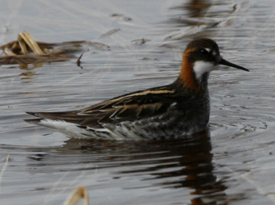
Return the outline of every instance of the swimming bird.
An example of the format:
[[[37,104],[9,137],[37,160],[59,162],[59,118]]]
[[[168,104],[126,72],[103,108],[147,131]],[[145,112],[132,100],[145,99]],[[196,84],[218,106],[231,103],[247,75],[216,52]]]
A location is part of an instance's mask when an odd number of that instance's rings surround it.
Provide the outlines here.
[[[217,69],[219,65],[224,65],[246,71],[250,71],[245,68],[227,61],[221,57],[217,43],[211,39],[203,38],[191,41],[186,48],[183,55],[181,70],[177,79],[171,84],[138,91],[112,98],[85,108],[79,110],[64,112],[26,112],[39,118],[26,120],[27,122],[36,124],[55,129],[65,134],[75,138],[107,139],[110,140],[142,140],[165,139],[177,138],[195,133],[207,129],[209,119],[210,107],[208,87],[208,78],[210,72]]]

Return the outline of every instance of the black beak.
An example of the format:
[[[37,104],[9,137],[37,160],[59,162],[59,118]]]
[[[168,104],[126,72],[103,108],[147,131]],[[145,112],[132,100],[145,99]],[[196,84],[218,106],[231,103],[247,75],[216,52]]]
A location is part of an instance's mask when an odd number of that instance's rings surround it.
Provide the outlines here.
[[[246,71],[250,71],[249,70],[243,67],[237,65],[229,62],[225,60],[222,58],[221,59],[218,63],[218,64],[225,65],[231,67],[232,67]]]

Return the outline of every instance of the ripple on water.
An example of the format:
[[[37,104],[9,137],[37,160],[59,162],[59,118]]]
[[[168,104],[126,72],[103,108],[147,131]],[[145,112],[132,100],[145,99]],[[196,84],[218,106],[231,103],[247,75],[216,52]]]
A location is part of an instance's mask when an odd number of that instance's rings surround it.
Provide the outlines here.
[[[62,204],[72,189],[80,185],[87,186],[92,204],[225,204],[233,201],[237,204],[274,204],[274,132],[275,128],[274,77],[274,4],[271,0],[237,1],[197,1],[155,1],[149,2],[116,1],[117,6],[110,1],[88,1],[68,2],[53,1],[45,3],[27,1],[14,7],[9,4],[2,4],[1,14],[8,27],[1,37],[2,44],[14,39],[18,32],[30,27],[30,17],[35,17],[36,21],[31,21],[32,34],[37,40],[57,42],[77,39],[96,40],[109,46],[110,50],[102,51],[91,48],[82,58],[82,68],[76,66],[75,61],[58,63],[46,64],[39,68],[22,69],[18,66],[1,66],[0,78],[1,134],[0,156],[3,167],[0,180],[0,204]],[[108,98],[137,90],[165,84],[172,82],[179,72],[183,49],[190,38],[203,37],[213,38],[220,44],[223,58],[250,69],[250,73],[229,69],[213,72],[210,77],[210,87],[212,106],[210,124],[211,142],[209,134],[203,134],[195,137],[172,141],[148,142],[113,142],[69,140],[64,142],[65,136],[54,131],[26,124],[24,112],[41,110],[50,111],[78,109]],[[129,17],[132,21],[113,17],[117,12],[119,17]],[[41,13],[55,13],[55,15],[39,16],[37,11]],[[120,32],[103,34],[117,28]],[[10,161],[4,162],[9,153]],[[144,37],[145,41],[135,41]]]
[[[115,198],[114,204],[120,204],[136,200],[138,204],[148,203],[158,201],[162,204],[177,203],[181,203],[183,195],[193,202],[200,203],[206,200],[213,203],[217,203],[242,197],[241,195],[229,195],[224,192],[227,188],[223,180],[219,180],[215,172],[215,166],[212,161],[213,160],[212,147],[209,132],[206,131],[180,140],[141,142],[126,142],[86,140],[81,140],[69,139],[62,147],[42,148],[14,147],[4,146],[0,147],[10,151],[14,149],[18,152],[13,154],[13,158],[18,158],[23,153],[23,157],[27,157],[28,161],[22,161],[12,168],[17,172],[23,167],[26,172],[9,181],[5,181],[1,184],[6,187],[13,186],[17,183],[17,177],[23,177],[20,184],[17,184],[18,189],[15,194],[20,194],[20,190],[24,188],[25,195],[49,195],[51,199],[44,199],[49,202],[53,200],[56,194],[62,194],[64,190],[72,188],[78,184],[86,186],[90,191],[91,198],[94,203],[109,203]],[[117,194],[122,189],[125,193],[124,197],[117,198]],[[32,185],[25,187],[24,180],[27,184],[28,179],[32,181]],[[10,197],[9,193],[4,191],[2,197]],[[106,198],[101,198],[105,195],[109,196]],[[23,150],[29,150],[28,154]],[[144,197],[140,197],[139,192]],[[135,191],[134,195],[130,194]],[[14,163],[11,159],[10,163]],[[34,191],[32,187],[36,187]]]

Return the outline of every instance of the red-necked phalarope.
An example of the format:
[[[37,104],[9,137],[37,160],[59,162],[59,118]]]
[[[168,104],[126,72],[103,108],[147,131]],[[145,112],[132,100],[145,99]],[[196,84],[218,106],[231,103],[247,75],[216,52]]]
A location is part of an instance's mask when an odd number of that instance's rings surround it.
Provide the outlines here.
[[[247,71],[250,71],[245,68],[231,63],[225,60],[220,56],[219,47],[213,40],[204,38],[195,40],[188,44],[184,53],[183,58],[181,71],[176,81],[171,84],[139,91],[112,98],[86,108],[77,111],[46,113],[47,112],[26,112],[40,118],[27,120],[27,122],[36,124],[55,129],[70,136],[77,138],[109,139],[122,140],[163,139],[168,138],[175,138],[201,131],[207,128],[210,110],[208,89],[207,84],[209,73],[216,68],[219,64],[228,66]]]

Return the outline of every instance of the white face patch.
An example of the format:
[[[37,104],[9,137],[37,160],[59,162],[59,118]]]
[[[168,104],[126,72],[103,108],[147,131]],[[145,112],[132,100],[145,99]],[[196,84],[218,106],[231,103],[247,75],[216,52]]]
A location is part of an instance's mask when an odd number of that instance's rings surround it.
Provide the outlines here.
[[[216,66],[212,63],[210,62],[200,61],[196,61],[194,64],[193,70],[196,76],[197,80],[200,80],[203,74],[208,73],[215,69]]]

